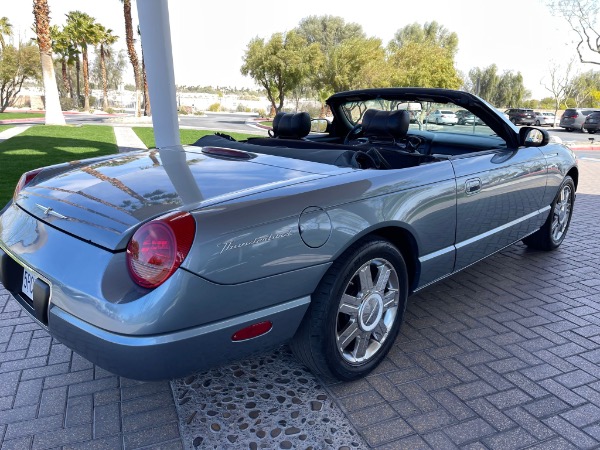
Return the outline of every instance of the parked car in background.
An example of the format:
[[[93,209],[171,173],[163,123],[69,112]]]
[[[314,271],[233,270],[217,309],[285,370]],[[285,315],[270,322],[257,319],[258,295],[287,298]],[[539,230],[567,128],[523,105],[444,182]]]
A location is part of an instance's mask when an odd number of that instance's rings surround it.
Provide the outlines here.
[[[535,113],[534,111],[535,117],[535,125],[538,126],[554,126],[555,116],[553,113],[549,112],[542,112],[536,111]]]
[[[483,121],[472,113],[466,110],[460,110],[455,113],[458,119],[457,125],[482,125]]]
[[[450,110],[440,110],[438,109],[428,114],[426,118],[426,122],[431,123],[435,123],[439,125],[454,125],[458,123],[458,118],[454,112]]]
[[[586,118],[590,113],[595,111],[591,109],[587,109],[569,108],[563,114],[561,118],[559,126],[566,129],[567,131],[571,131],[575,130],[583,132],[584,130],[584,125]]]
[[[535,115],[533,109],[519,108],[512,108],[505,111],[508,115],[511,122],[516,125],[533,125],[535,122]]]
[[[600,127],[600,111],[594,111],[586,116],[583,127],[588,133],[593,134],[597,132]]]
[[[278,112],[273,121],[272,135],[239,141],[222,133],[204,136],[192,145],[129,152],[51,166],[23,173],[9,204],[0,211],[0,281],[27,313],[63,344],[107,370],[133,379],[168,379],[208,368],[289,342],[296,356],[319,376],[349,381],[367,375],[383,361],[391,347],[402,351],[404,342],[396,342],[409,295],[519,241],[535,249],[552,250],[560,246],[568,231],[579,176],[575,154],[563,144],[552,143],[546,130],[530,127],[516,128],[485,101],[467,92],[424,88],[361,89],[335,94],[326,101],[335,118],[325,133],[310,133],[310,114]],[[440,108],[440,116],[465,107],[486,124],[465,130],[428,124],[411,124],[409,111],[395,108],[402,102],[420,103],[424,111]],[[537,259],[538,253],[520,255]]]

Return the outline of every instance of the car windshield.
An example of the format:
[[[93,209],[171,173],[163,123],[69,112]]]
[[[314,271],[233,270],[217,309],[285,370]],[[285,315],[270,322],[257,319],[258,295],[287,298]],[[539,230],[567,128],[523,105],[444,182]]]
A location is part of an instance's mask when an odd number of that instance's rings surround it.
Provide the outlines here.
[[[394,110],[408,110],[410,114],[410,122],[409,129],[418,129],[438,133],[454,133],[491,136],[496,136],[495,132],[478,117],[469,111],[464,110],[464,106],[459,106],[453,103],[437,103],[425,101],[411,102],[382,99],[373,99],[347,102],[341,105],[341,110],[348,121],[354,126],[361,123],[364,112],[368,109],[373,109],[389,111]],[[464,123],[464,118],[469,116],[477,118]],[[448,115],[453,116],[445,122],[441,115]],[[457,118],[456,112],[460,112]]]

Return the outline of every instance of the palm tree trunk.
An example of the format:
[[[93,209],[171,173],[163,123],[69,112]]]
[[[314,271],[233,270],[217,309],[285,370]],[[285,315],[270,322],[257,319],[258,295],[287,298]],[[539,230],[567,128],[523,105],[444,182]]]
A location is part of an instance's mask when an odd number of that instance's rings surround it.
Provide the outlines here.
[[[74,94],[72,78],[71,71],[67,63],[67,73],[68,89],[69,95],[71,99],[74,99]]]
[[[107,87],[108,84],[107,81],[107,74],[105,62],[105,53],[103,43],[100,46],[100,59],[102,79],[103,89],[103,109],[105,112],[108,108]]]
[[[150,98],[149,93],[147,79],[145,64],[143,51],[142,47],[142,67],[143,83],[144,91],[143,89],[144,99],[144,116],[148,117],[152,115],[151,110]]]
[[[61,62],[62,76],[63,86],[65,90],[66,95],[67,94],[71,93],[69,84],[69,80],[67,74],[67,66],[66,62],[64,58],[61,58]]]
[[[126,41],[129,58],[133,68],[136,90],[136,102],[137,106],[136,117],[140,117],[141,115],[139,96],[140,91],[142,87],[142,81],[140,73],[140,65],[136,50],[134,45],[133,30],[131,10],[131,0],[123,0],[126,37]]]
[[[45,95],[45,125],[65,125],[65,121],[60,106],[58,90],[55,77],[49,23],[49,8],[46,0],[34,0],[33,7],[38,45],[40,50],[40,57],[42,69],[42,73]]]
[[[82,50],[83,70],[84,92],[84,111],[89,111],[90,107],[89,100],[89,81],[88,58],[87,49],[85,46]]]
[[[81,67],[80,62],[79,55],[77,55],[76,64],[76,83],[77,103],[77,107],[80,107],[81,92],[80,91],[80,75]]]

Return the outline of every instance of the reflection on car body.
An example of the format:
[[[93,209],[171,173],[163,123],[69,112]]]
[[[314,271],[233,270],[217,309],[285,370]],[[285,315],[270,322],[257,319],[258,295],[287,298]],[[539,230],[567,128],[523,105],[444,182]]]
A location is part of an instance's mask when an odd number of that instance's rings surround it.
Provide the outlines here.
[[[0,282],[32,317],[63,343],[111,372],[138,379],[164,379],[204,369],[288,342],[298,358],[323,377],[350,380],[365,376],[381,362],[396,340],[409,295],[520,240],[533,248],[552,250],[566,238],[579,174],[574,154],[564,145],[551,143],[545,129],[517,128],[485,101],[462,91],[419,88],[388,88],[336,93],[326,101],[334,117],[326,132],[312,133],[309,114],[278,113],[273,122],[273,135],[238,141],[223,135],[204,136],[193,145],[127,153],[47,167],[24,174],[11,201],[0,214]],[[412,121],[406,103],[418,103],[423,114],[468,109],[483,125],[450,127]]]

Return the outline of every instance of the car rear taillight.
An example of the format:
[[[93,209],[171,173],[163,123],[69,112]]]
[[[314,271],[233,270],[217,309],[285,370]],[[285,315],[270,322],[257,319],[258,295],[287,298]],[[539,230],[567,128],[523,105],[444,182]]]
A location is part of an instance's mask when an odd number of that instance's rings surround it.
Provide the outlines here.
[[[42,170],[42,168],[29,171],[22,174],[16,186],[13,196],[13,200],[16,200],[17,196],[21,190],[33,181],[33,180]]]
[[[157,218],[141,226],[134,234],[127,247],[127,263],[130,275],[135,283],[145,288],[153,289],[159,286],[164,282],[177,270],[188,254],[194,239],[196,227],[194,218],[188,212],[180,212]]]

